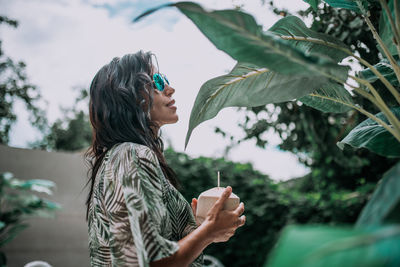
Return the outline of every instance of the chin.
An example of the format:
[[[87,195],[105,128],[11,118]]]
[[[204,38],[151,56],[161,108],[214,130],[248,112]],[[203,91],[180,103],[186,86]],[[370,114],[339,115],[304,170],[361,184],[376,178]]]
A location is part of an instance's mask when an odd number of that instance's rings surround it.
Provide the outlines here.
[[[172,124],[177,123],[179,120],[179,118],[177,114],[175,119],[174,117],[174,120],[170,123]]]
[[[162,125],[173,124],[177,123],[179,121],[179,117],[177,115],[175,116],[173,117],[175,118],[171,118],[163,123],[162,124]]]

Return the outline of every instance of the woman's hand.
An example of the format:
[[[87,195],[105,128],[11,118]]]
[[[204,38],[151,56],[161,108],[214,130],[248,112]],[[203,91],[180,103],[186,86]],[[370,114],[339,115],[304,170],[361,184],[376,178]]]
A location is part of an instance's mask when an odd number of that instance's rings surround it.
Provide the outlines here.
[[[240,203],[236,209],[232,211],[223,210],[224,204],[229,197],[232,192],[232,188],[228,186],[214,205],[209,211],[203,224],[205,228],[206,227],[209,234],[212,239],[212,242],[225,242],[229,240],[234,234],[237,228],[241,227],[245,224],[246,218],[243,214],[244,210],[244,204]],[[192,201],[192,208],[197,205],[197,201]],[[195,205],[193,203],[195,202]]]
[[[187,266],[194,261],[207,246],[214,242],[224,242],[228,241],[230,237],[234,235],[236,229],[245,224],[245,216],[241,214],[244,212],[244,204],[242,203],[233,211],[229,211],[223,210],[224,204],[229,197],[232,191],[232,188],[228,186],[220,197],[208,213],[204,222],[196,229],[184,237],[183,239],[179,240],[179,250],[170,257],[149,263],[151,267],[183,266]],[[191,204],[193,213],[195,216],[197,205],[197,199],[193,199]]]

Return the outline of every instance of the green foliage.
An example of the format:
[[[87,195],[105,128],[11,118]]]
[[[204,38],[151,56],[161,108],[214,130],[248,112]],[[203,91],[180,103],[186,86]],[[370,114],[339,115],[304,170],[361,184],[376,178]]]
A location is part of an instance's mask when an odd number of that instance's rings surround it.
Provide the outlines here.
[[[337,113],[341,113],[346,112],[351,110],[354,103],[351,95],[341,84],[333,83],[327,84],[308,95],[302,97],[297,99],[308,106],[319,110],[323,112]],[[327,88],[326,90],[323,88]]]
[[[44,110],[38,106],[38,101],[40,100],[41,96],[37,88],[28,81],[25,71],[26,64],[22,62],[15,62],[10,58],[4,54],[0,40],[0,144],[7,144],[9,141],[9,136],[11,128],[17,119],[17,115],[14,110],[14,104],[18,101],[23,102],[30,113],[30,122],[40,130],[43,130],[47,124]],[[0,15],[0,24],[5,23],[16,28],[18,24],[16,21]]]
[[[74,151],[85,148],[89,147],[91,141],[92,135],[90,124],[87,115],[83,111],[79,111],[74,117],[66,118],[57,120],[51,127],[50,132],[42,143],[48,149],[60,150],[67,151]]]
[[[400,157],[400,143],[384,128],[375,121],[371,119],[367,119],[355,127],[350,132],[343,140],[338,143],[338,146],[343,149],[345,144],[358,148],[364,147],[378,154],[389,157]],[[374,115],[388,124],[388,121],[382,112]],[[400,119],[400,107],[392,109],[393,113]]]
[[[60,209],[60,205],[54,202],[45,199],[36,195],[35,193],[44,193],[51,195],[55,185],[52,181],[35,179],[33,180],[20,180],[16,178],[10,173],[0,173],[0,248],[11,241],[22,231],[28,227],[28,224],[24,223],[25,219],[33,216],[48,217],[52,217],[56,210]],[[6,258],[4,253],[0,252],[0,266],[6,265]]]
[[[92,139],[92,131],[87,113],[78,107],[80,103],[87,105],[88,99],[88,95],[86,89],[81,89],[73,107],[69,109],[64,109],[64,117],[55,121],[48,130],[47,133],[42,140],[31,144],[31,147],[50,150],[73,151],[84,149],[90,146]]]
[[[339,62],[348,56],[344,51],[332,49],[332,46],[342,48],[347,48],[345,44],[340,40],[329,35],[309,29],[301,19],[295,16],[289,15],[277,21],[268,31],[269,32],[276,34],[281,38],[288,41],[294,48],[302,50],[307,54],[318,54],[326,56],[333,60],[335,62]],[[307,74],[310,76],[314,75],[314,71]],[[307,40],[313,40],[313,42],[307,42]]]
[[[294,226],[286,228],[283,232],[281,238],[278,242],[268,261],[267,267],[274,267],[297,266],[301,267],[334,266],[365,266],[369,267],[382,266],[399,266],[400,262],[400,248],[398,245],[400,241],[400,227],[397,225],[393,226],[387,226],[374,229],[367,229],[361,228],[357,229],[340,227],[316,226]]]
[[[400,221],[400,179],[400,163],[398,163],[384,175],[380,183],[375,191],[372,196],[371,199],[362,211],[357,221],[356,226],[367,226],[374,225],[374,226],[385,223],[391,223]]]
[[[398,55],[398,51],[394,42],[393,43],[394,38],[394,34],[389,20],[388,15],[386,12],[382,12],[381,14],[379,26],[379,33],[382,39],[382,40],[388,48],[391,54],[394,55]],[[394,0],[389,0],[388,3],[389,10],[391,10],[391,15],[394,19],[395,17]]]
[[[382,60],[382,61],[374,65],[374,68],[378,70],[389,82],[395,86],[399,86],[399,84],[392,66],[391,66],[387,60]],[[360,77],[372,83],[378,81],[378,77],[374,74],[370,68],[367,68],[359,72]]]

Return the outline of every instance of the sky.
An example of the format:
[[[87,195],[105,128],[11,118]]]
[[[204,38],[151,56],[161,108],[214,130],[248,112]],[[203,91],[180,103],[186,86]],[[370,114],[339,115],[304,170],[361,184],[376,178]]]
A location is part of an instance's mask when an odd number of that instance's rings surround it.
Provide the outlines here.
[[[167,8],[151,15],[136,23],[131,23],[133,18],[150,8],[168,2],[163,0],[148,1],[138,0],[0,0],[1,14],[20,21],[17,29],[4,26],[0,27],[0,34],[5,54],[16,60],[23,60],[27,65],[27,73],[30,82],[38,86],[45,102],[49,120],[54,121],[64,115],[59,107],[71,107],[77,95],[75,88],[88,88],[92,79],[97,71],[114,57],[136,52],[140,50],[151,51],[156,54],[161,72],[166,73],[171,84],[176,90],[174,97],[180,122],[162,127],[163,140],[177,151],[184,151],[184,141],[188,125],[190,112],[199,89],[203,83],[212,78],[225,74],[235,65],[235,61],[226,54],[216,48],[196,27],[192,22],[174,8]],[[266,149],[257,148],[254,140],[244,142],[230,151],[226,158],[238,162],[250,162],[257,169],[267,174],[275,180],[283,180],[304,175],[309,171],[298,162],[295,155],[278,149],[279,137],[272,132],[264,133],[270,142]],[[236,108],[228,108],[221,111],[217,117],[198,126],[194,131],[185,152],[193,157],[201,156],[220,157],[229,141],[214,133],[216,125],[237,138],[245,135],[236,124],[244,118],[244,112],[238,112]],[[269,29],[279,18],[268,9],[268,2],[263,6],[260,0],[245,1],[225,0],[205,0],[200,3],[210,9],[225,9],[245,3],[244,10],[254,16],[258,23]],[[11,146],[26,147],[28,143],[40,138],[40,134],[29,125],[27,113],[21,103],[17,103],[15,110],[18,116],[18,120],[11,133]],[[292,12],[307,8],[307,4],[300,0],[275,1],[277,6],[286,8]]]

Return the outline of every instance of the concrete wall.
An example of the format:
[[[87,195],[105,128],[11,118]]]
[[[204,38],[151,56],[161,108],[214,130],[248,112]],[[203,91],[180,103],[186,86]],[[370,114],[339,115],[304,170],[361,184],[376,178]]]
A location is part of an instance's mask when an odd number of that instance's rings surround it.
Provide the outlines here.
[[[9,267],[20,267],[31,261],[38,260],[43,260],[56,267],[89,266],[89,255],[87,245],[88,240],[87,231],[87,225],[85,219],[85,200],[87,191],[83,189],[87,179],[85,166],[82,153],[73,153],[51,152],[14,148],[0,145],[0,172],[8,171],[13,173],[15,177],[22,179],[47,179],[55,182],[58,186],[53,196],[42,195],[62,205],[62,209],[56,213],[56,219],[38,218],[28,220],[30,226],[5,247]]]

